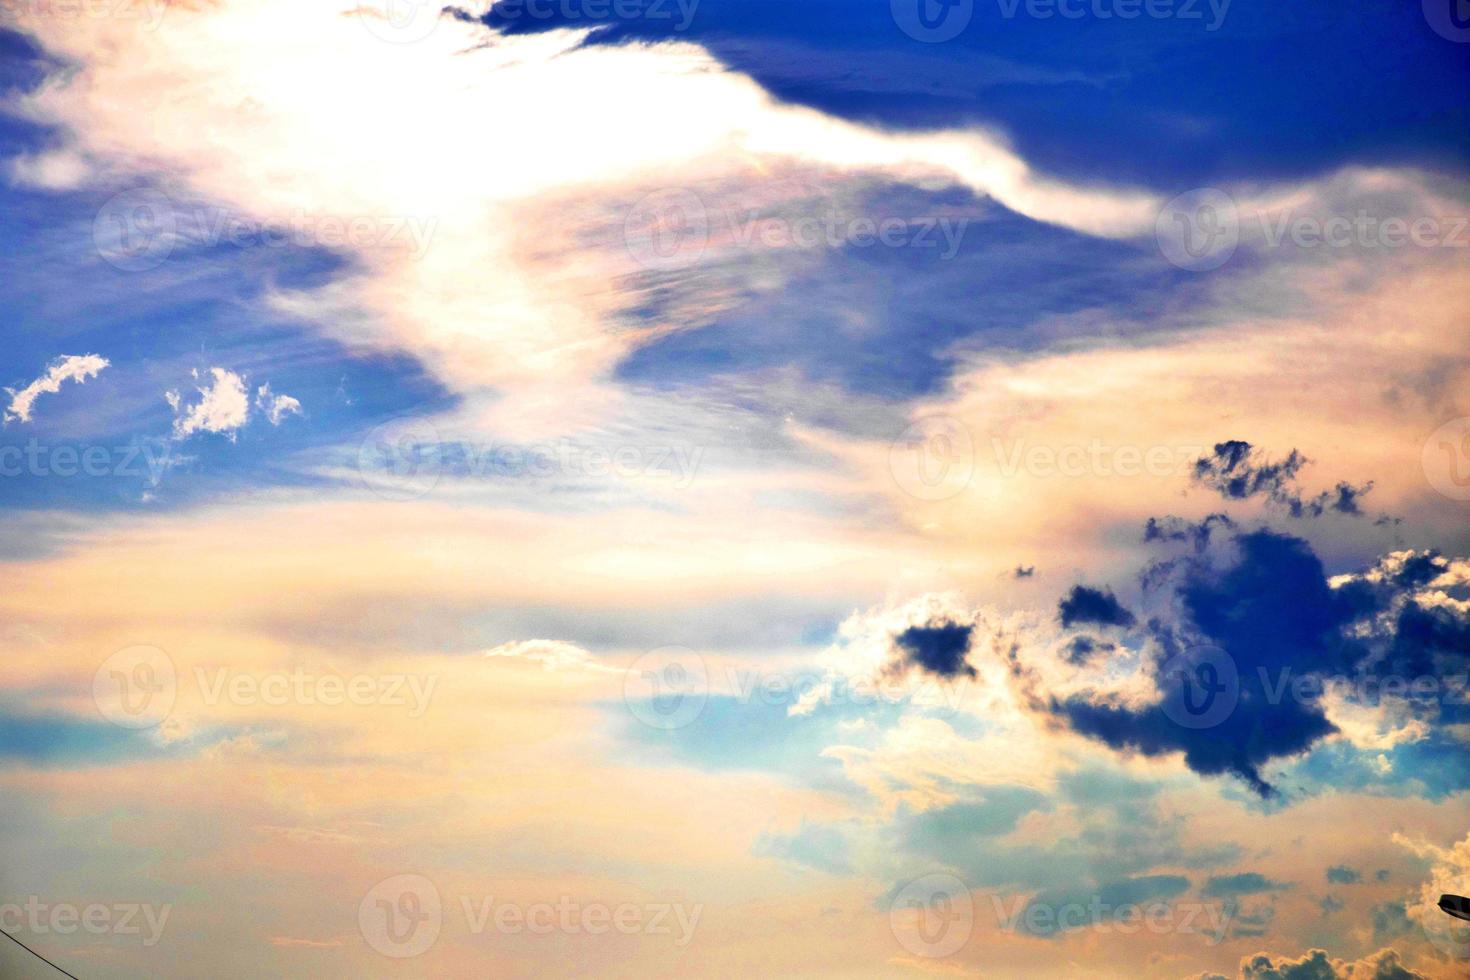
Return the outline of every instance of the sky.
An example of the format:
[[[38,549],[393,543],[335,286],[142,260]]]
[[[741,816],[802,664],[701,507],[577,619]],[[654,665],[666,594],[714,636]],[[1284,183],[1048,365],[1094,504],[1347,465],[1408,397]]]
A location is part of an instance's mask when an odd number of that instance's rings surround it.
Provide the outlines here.
[[[77,977],[894,977],[1404,980],[1470,977],[1470,934],[1435,905],[1470,886],[1470,20],[1456,0],[1335,5],[1238,0],[604,0],[0,0],[0,931],[0,976]]]

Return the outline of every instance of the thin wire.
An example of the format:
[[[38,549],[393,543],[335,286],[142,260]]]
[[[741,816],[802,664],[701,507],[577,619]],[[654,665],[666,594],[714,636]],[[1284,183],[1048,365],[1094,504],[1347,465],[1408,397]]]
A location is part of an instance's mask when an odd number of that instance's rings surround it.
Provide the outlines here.
[[[9,938],[22,948],[47,964],[60,973],[72,980],[81,980],[73,974],[60,967],[25,944],[15,936],[6,930],[0,929],[0,933]]]

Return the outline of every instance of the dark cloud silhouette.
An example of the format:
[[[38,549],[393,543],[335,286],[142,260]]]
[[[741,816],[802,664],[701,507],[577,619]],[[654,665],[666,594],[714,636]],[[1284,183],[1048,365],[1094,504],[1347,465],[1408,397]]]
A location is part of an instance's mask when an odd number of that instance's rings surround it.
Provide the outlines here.
[[[1063,626],[1069,628],[1078,624],[1091,624],[1128,627],[1136,622],[1134,615],[1122,606],[1110,590],[1100,590],[1077,584],[1059,603],[1059,618]]]
[[[1062,650],[1062,656],[1067,662],[1077,666],[1086,665],[1104,653],[1110,653],[1116,649],[1116,645],[1085,635],[1080,635],[1073,638]]]
[[[907,662],[935,675],[947,678],[976,676],[976,671],[965,660],[970,645],[973,626],[954,623],[940,623],[932,625],[910,627],[894,637],[895,646],[902,652]]]
[[[1362,874],[1357,870],[1347,866],[1333,866],[1328,868],[1325,875],[1327,882],[1337,884],[1359,884],[1362,880]]]
[[[1172,590],[1172,619],[1155,618],[1140,628],[1160,700],[1143,706],[1087,691],[1059,699],[1030,692],[1031,701],[1073,730],[1119,750],[1153,756],[1181,752],[1188,767],[1203,775],[1234,774],[1265,798],[1276,794],[1260,770],[1270,761],[1300,755],[1337,730],[1325,715],[1320,698],[1296,693],[1301,682],[1353,681],[1353,696],[1370,705],[1392,696],[1426,722],[1470,722],[1470,708],[1443,696],[1443,684],[1432,684],[1425,695],[1362,681],[1415,678],[1443,681],[1463,675],[1470,666],[1470,617],[1449,604],[1423,602],[1414,591],[1449,566],[1437,554],[1391,556],[1371,575],[1357,575],[1333,584],[1307,541],[1264,528],[1232,534],[1227,543],[1150,567],[1144,575],[1146,587]],[[1062,624],[1116,620],[1111,594],[1080,587],[1063,604]],[[1425,764],[1426,759],[1402,759],[1427,792],[1441,793],[1470,780],[1470,767]],[[1079,666],[1089,662],[1091,638],[1083,635],[1064,648],[1063,658]],[[1442,740],[1433,739],[1394,750],[1434,754]],[[1227,466],[1245,450],[1227,448],[1223,456]],[[1200,713],[1224,698],[1215,718]],[[1154,539],[1177,540],[1160,531]]]
[[[1284,459],[1272,461],[1246,441],[1231,440],[1214,445],[1213,453],[1194,461],[1193,480],[1231,500],[1243,500],[1259,496],[1284,508],[1293,518],[1318,517],[1330,511],[1355,516],[1363,515],[1359,502],[1372,488],[1372,482],[1359,486],[1340,481],[1333,489],[1309,498],[1303,496],[1296,484],[1298,473],[1310,462],[1293,448]]]
[[[1246,872],[1230,875],[1210,877],[1200,892],[1204,897],[1229,897],[1288,889],[1291,885],[1274,881],[1256,872]]]

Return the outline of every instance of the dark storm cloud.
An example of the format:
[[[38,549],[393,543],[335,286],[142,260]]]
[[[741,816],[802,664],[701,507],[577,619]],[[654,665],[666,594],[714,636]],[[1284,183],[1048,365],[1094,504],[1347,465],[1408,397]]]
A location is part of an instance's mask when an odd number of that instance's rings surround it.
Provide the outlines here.
[[[1135,623],[1135,616],[1122,606],[1110,590],[1100,590],[1077,584],[1060,602],[1058,614],[1063,627],[1069,627],[1079,624],[1092,624],[1128,627]]]
[[[928,672],[944,678],[975,677],[977,672],[965,660],[970,644],[974,626],[954,623],[940,623],[924,626],[910,627],[894,637],[895,646],[901,651],[907,662]]]
[[[1293,695],[1285,683],[1351,681],[1353,696],[1368,705],[1393,696],[1418,719],[1445,724],[1470,721],[1470,708],[1454,699],[1454,680],[1470,669],[1470,616],[1451,605],[1426,601],[1414,591],[1449,567],[1437,554],[1395,556],[1374,573],[1331,583],[1321,561],[1306,540],[1264,528],[1232,535],[1229,542],[1152,566],[1144,575],[1146,587],[1172,590],[1171,616],[1152,619],[1138,630],[1153,665],[1158,702],[1141,706],[1092,691],[1050,698],[1031,692],[1031,702],[1078,733],[1122,751],[1157,756],[1180,753],[1189,768],[1203,775],[1234,774],[1265,798],[1277,793],[1261,772],[1266,763],[1303,754],[1337,730],[1324,713],[1321,697]],[[1440,796],[1470,779],[1437,731],[1430,738],[1392,750],[1403,762],[1403,776],[1425,794]],[[1063,605],[1062,624],[1110,619],[1111,594],[1081,587]],[[1246,445],[1225,443],[1218,449],[1219,468],[1239,475],[1251,453]],[[1358,767],[1355,751],[1298,770],[1304,785],[1327,766],[1334,771]],[[1062,659],[1078,667],[1090,659],[1092,638],[1080,634],[1062,648]],[[1427,678],[1434,690],[1426,697],[1364,681]],[[1199,540],[1187,527],[1151,521],[1152,541]],[[1217,696],[1230,699],[1219,715],[1198,724],[1200,705],[1212,704]],[[1294,470],[1295,463],[1247,479],[1246,489]],[[1231,527],[1225,520],[1208,526]]]

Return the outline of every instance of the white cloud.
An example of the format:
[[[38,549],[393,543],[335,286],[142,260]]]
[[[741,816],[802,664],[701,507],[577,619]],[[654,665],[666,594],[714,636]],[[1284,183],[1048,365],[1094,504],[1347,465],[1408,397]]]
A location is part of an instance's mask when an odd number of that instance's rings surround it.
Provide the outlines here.
[[[61,356],[50,363],[45,374],[19,389],[4,388],[11,397],[10,405],[3,416],[6,422],[16,420],[28,423],[32,417],[33,404],[40,394],[58,392],[64,381],[73,380],[80,384],[110,365],[108,360],[95,354]]]
[[[266,416],[271,425],[278,426],[288,414],[301,414],[301,404],[296,398],[286,395],[277,395],[273,393],[268,383],[258,387],[256,395],[256,405]]]
[[[598,662],[589,652],[575,645],[564,641],[538,640],[512,641],[487,650],[483,655],[488,658],[519,658],[541,663],[545,671],[555,671],[567,669],[589,670],[601,672],[618,673],[618,669]]]
[[[76,152],[67,149],[36,154],[23,154],[13,159],[9,167],[11,178],[15,183],[50,190],[68,190],[82,185],[91,175],[91,169],[86,160]]]
[[[1128,236],[1151,229],[1156,201],[1148,193],[1067,185],[1040,177],[995,135],[976,129],[898,135],[777,102],[750,77],[729,70],[698,46],[686,43],[580,48],[580,31],[498,38],[477,25],[445,17],[432,35],[413,44],[386,44],[362,24],[354,3],[299,4],[288,0],[240,0],[228,4],[176,7],[166,30],[143,33],[98,19],[81,22],[21,14],[21,26],[74,65],[25,98],[26,111],[75,135],[79,148],[119,172],[188,174],[188,191],[265,221],[325,230],[325,220],[365,222],[376,230],[352,241],[365,272],[322,289],[276,295],[274,301],[357,343],[411,351],[457,391],[501,390],[500,411],[564,418],[578,400],[565,398],[569,382],[594,389],[623,355],[657,331],[626,329],[620,277],[639,270],[621,239],[634,203],[660,189],[698,191],[714,214],[734,208],[775,169],[806,166],[836,186],[884,175],[931,187],[960,183],[1032,217],[1101,235]],[[434,227],[432,239],[415,249],[393,227],[402,222]],[[137,105],[151,107],[146,133],[135,124]]]
[[[173,432],[175,438],[182,439],[201,432],[222,434],[234,441],[237,432],[247,424],[249,415],[249,400],[243,377],[219,366],[210,369],[213,380],[197,388],[200,400],[187,407],[179,391],[167,391],[165,396],[175,413]]]

